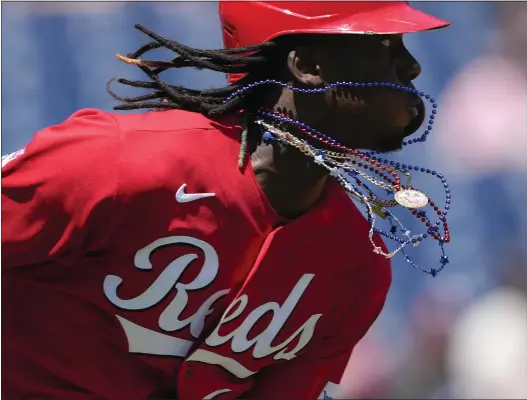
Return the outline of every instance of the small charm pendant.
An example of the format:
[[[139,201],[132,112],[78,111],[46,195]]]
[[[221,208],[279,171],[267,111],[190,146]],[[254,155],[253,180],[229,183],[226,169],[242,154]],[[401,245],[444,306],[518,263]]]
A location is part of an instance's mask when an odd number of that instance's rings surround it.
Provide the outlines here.
[[[404,207],[412,209],[418,208],[417,209],[425,207],[429,201],[428,197],[423,193],[417,190],[413,189],[404,189],[395,193],[394,197],[398,204]]]
[[[371,207],[373,212],[381,218],[386,220],[387,216],[385,212],[383,212],[382,207],[379,205],[372,205]]]

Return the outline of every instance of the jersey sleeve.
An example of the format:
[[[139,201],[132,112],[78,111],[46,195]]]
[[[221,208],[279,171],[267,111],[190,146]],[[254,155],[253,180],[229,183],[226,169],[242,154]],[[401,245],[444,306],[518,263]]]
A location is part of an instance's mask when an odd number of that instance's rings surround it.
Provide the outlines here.
[[[306,273],[298,280],[286,274],[280,276],[280,284],[276,283],[276,268],[254,268],[239,292],[224,314],[222,320],[212,333],[184,362],[179,372],[178,389],[180,399],[234,399],[238,398],[265,399],[305,399],[330,398],[334,396],[354,346],[366,333],[377,318],[383,307],[391,281],[390,261],[375,255],[375,265],[368,265],[360,276],[354,276],[359,283],[349,287],[352,293],[344,303],[340,301],[345,295],[328,304],[325,316],[319,319],[322,292],[307,290],[313,274]]]
[[[119,132],[116,122],[110,114],[96,110],[81,110],[62,123],[39,131],[25,148],[2,158],[2,270],[34,264],[70,260],[92,251],[99,251],[106,246],[112,231],[112,214],[118,179],[118,169],[117,156]]]

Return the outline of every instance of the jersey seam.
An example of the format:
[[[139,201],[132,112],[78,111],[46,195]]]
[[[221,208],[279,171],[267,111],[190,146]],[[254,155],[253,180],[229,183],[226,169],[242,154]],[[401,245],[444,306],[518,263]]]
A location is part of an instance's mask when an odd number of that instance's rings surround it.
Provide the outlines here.
[[[144,132],[174,132],[198,130],[207,130],[205,131],[217,130],[216,128],[210,127],[198,127],[184,128],[160,130],[156,129],[138,129],[122,130],[117,122],[119,128],[119,132],[122,133]],[[117,121],[115,117],[113,118]]]

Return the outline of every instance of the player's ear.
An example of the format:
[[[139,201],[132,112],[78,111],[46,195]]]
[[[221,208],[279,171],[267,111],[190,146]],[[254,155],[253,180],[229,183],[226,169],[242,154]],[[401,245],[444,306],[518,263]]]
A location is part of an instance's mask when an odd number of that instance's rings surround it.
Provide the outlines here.
[[[309,86],[320,86],[323,82],[320,65],[313,51],[307,46],[297,46],[296,48],[288,53],[287,62],[288,69],[294,80],[301,84]]]

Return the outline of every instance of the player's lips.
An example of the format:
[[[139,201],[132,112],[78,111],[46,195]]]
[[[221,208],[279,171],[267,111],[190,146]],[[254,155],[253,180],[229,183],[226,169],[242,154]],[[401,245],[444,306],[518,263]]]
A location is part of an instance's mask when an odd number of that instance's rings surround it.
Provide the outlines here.
[[[418,116],[419,112],[416,105],[410,105],[409,107],[410,115],[412,120]]]
[[[418,114],[420,110],[419,109],[424,106],[424,104],[422,100],[419,96],[411,94],[409,98],[409,106],[412,110],[413,118],[415,118]]]
[[[413,101],[408,107],[411,118],[409,124],[405,127],[404,132],[405,137],[411,135],[417,131],[424,121],[425,115],[425,108],[424,104],[420,98],[418,98],[417,101]]]

